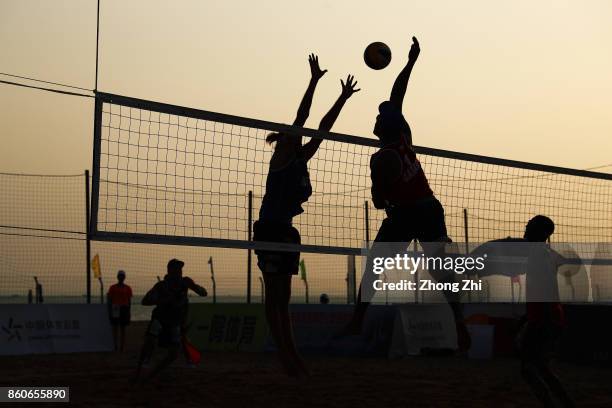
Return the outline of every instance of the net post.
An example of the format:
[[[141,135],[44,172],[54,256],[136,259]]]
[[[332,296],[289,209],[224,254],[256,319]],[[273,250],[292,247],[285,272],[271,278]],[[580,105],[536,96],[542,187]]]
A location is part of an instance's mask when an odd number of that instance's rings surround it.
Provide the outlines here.
[[[92,177],[91,206],[89,222],[89,231],[93,236],[97,231],[97,221],[98,217],[99,195],[100,167],[101,144],[102,120],[103,100],[96,95],[94,113],[94,133],[93,148],[92,171]]]
[[[252,269],[252,250],[248,248],[248,252],[247,261],[248,262],[247,269],[247,304],[251,304],[251,291]],[[252,190],[249,190],[248,195],[248,241],[251,242],[252,240],[252,226],[253,204],[253,194]]]
[[[468,222],[468,215],[467,208],[463,209],[464,228],[465,250],[466,255],[470,254],[469,253],[469,243]],[[472,301],[471,291],[468,291],[468,303]]]
[[[91,245],[90,222],[90,189],[89,174],[89,170],[85,170],[84,176],[85,178],[85,211],[86,209],[85,218],[86,242],[86,295],[87,303],[90,304],[91,302]]]
[[[466,254],[470,253],[469,252],[469,242],[468,223],[468,215],[467,208],[463,208],[464,228],[465,249]]]
[[[369,223],[369,203],[367,200],[364,203],[365,225],[365,237],[366,245],[369,249],[370,238]]]

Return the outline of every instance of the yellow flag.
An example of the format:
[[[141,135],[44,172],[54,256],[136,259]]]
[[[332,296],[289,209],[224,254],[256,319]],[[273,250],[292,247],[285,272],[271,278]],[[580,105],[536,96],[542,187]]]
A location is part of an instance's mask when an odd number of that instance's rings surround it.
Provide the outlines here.
[[[91,267],[93,271],[95,280],[96,279],[99,279],[101,276],[101,270],[99,256],[97,253],[93,258]]]

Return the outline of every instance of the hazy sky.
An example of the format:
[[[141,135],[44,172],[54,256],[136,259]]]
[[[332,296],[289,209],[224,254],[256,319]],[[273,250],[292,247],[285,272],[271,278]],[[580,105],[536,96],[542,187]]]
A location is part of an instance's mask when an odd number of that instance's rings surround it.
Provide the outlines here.
[[[404,110],[413,130],[415,144],[480,154],[582,168],[611,163],[612,140],[612,3],[606,0],[572,1],[376,1],[133,1],[101,0],[99,90],[280,122],[291,122],[308,80],[307,53],[318,52],[322,67],[329,70],[317,89],[308,127],[315,127],[340,91],[339,78],[354,73],[362,89],[347,105],[333,130],[370,137],[377,104],[387,98],[395,76],[404,64],[412,35],[418,36],[423,50],[411,79]],[[95,67],[95,1],[58,1],[0,0],[0,71],[93,88]],[[59,173],[79,173],[91,166],[93,99],[57,95],[0,84],[0,171]],[[373,72],[362,63],[363,48],[372,41],[384,41],[392,48],[393,60],[388,69]]]

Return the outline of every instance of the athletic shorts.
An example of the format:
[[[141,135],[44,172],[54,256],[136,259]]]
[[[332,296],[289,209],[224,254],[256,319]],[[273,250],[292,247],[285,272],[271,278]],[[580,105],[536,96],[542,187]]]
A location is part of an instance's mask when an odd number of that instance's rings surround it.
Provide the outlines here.
[[[397,206],[386,209],[387,217],[382,223],[375,240],[377,242],[409,242],[416,239],[420,242],[435,242],[444,240],[448,240],[447,231],[445,221],[444,210],[440,202],[434,196],[417,201],[413,205],[401,206]]]
[[[131,318],[130,305],[110,305],[110,321],[112,326],[126,326],[130,324]]]
[[[176,346],[180,345],[181,339],[181,325],[167,325],[162,324],[159,320],[152,318],[147,328],[146,335],[154,337],[158,339],[158,345],[161,347],[167,347]]]
[[[298,274],[300,254],[299,252],[255,250],[258,260],[257,264],[262,273],[275,274],[289,274],[294,275]],[[290,224],[277,224],[266,222],[256,221],[253,226],[254,231],[253,238],[254,241],[274,242],[297,244],[301,244],[301,238],[298,230]]]

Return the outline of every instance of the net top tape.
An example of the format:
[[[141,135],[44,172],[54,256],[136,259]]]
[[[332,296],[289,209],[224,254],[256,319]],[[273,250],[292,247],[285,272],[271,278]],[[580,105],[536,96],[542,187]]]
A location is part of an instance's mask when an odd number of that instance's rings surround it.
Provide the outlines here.
[[[338,133],[327,132],[267,121],[243,117],[146,100],[107,93],[97,92],[95,97],[102,102],[173,115],[205,120],[210,120],[234,125],[243,126],[316,138],[373,147],[379,147],[379,143],[376,139]],[[589,178],[607,180],[612,180],[612,174],[520,161],[446,150],[420,146],[414,146],[415,152],[419,154],[502,166]]]

